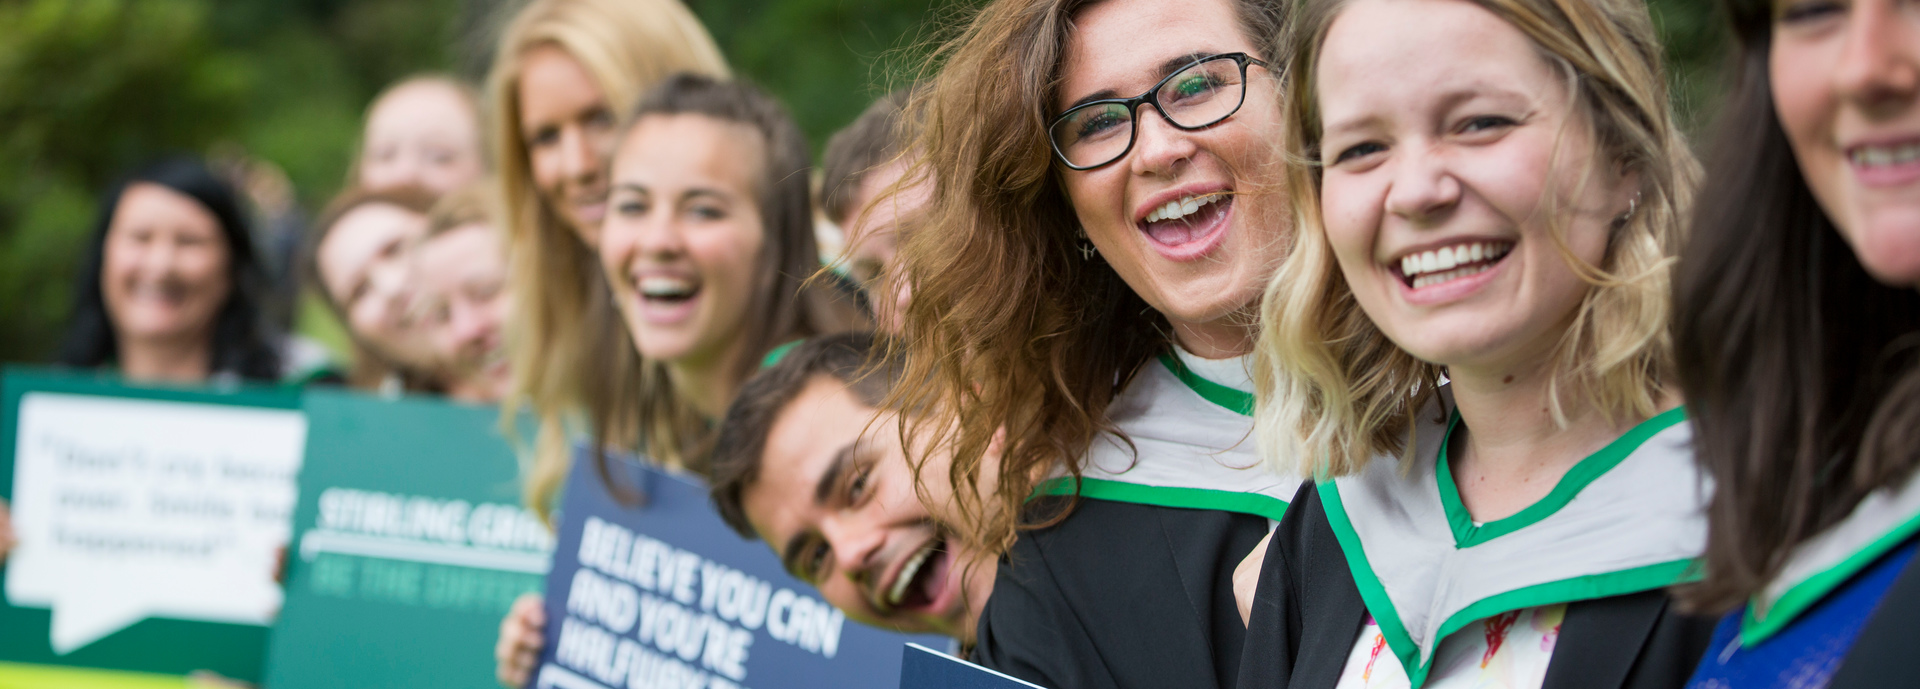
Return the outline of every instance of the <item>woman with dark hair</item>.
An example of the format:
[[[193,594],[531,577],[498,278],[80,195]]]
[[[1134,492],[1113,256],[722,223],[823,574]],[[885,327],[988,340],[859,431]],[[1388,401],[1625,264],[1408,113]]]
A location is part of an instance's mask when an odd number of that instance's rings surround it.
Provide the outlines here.
[[[1911,565],[1920,523],[1920,330],[1920,107],[1920,14],[1897,0],[1856,0],[1850,3],[1737,0],[1728,3],[1739,45],[1735,84],[1717,130],[1722,133],[1676,279],[1677,367],[1694,424],[1696,457],[1717,488],[1709,509],[1703,582],[1682,590],[1683,599],[1706,611],[1727,612],[1692,687],[1910,686],[1915,639],[1920,637],[1920,569]]]
[[[116,369],[121,376],[135,382],[198,383],[218,378],[275,381],[281,376],[280,359],[262,325],[260,306],[264,280],[234,191],[196,158],[175,157],[141,168],[111,188],[102,198],[96,225],[77,284],[74,314],[58,362],[72,367]]]

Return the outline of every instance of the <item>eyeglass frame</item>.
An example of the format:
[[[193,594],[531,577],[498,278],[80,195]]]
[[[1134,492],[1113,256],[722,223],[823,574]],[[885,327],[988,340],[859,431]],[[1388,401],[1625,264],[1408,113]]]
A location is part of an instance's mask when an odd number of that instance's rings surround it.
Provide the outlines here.
[[[1129,98],[1099,99],[1078,104],[1052,118],[1047,125],[1046,132],[1050,147],[1059,161],[1071,170],[1086,171],[1106,166],[1125,158],[1137,142],[1139,118],[1134,115],[1141,104],[1150,104],[1168,124],[1182,131],[1197,131],[1217,124],[1233,116],[1245,103],[1248,65],[1257,65],[1271,70],[1270,64],[1243,52],[1230,52],[1201,57],[1169,73],[1140,95]],[[1231,59],[1239,65],[1242,89],[1239,102],[1230,110],[1218,118],[1202,124],[1191,126],[1181,125],[1168,116],[1157,96],[1158,91],[1174,78],[1201,64],[1221,59]],[[1110,159],[1094,165],[1077,166],[1068,159],[1053,133],[1054,128],[1074,112],[1089,107],[1122,103],[1129,111],[1129,140],[1126,147]]]

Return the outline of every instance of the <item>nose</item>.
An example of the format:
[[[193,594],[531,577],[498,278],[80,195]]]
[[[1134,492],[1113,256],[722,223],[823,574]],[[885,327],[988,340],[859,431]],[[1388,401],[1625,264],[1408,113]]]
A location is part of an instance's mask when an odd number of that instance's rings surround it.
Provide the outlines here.
[[[1385,201],[1387,212],[1405,219],[1416,225],[1429,225],[1435,223],[1459,203],[1461,192],[1461,184],[1448,170],[1443,157],[1429,147],[1410,142],[1399,150],[1392,163],[1396,168]]]
[[[369,282],[372,289],[372,296],[382,301],[389,320],[400,322],[410,321],[413,315],[410,311],[412,303],[411,275],[406,261],[388,261],[381,265],[376,266],[369,272]]]
[[[1858,2],[1848,20],[1846,44],[1835,77],[1835,86],[1841,96],[1871,111],[1911,101],[1920,85],[1920,65],[1916,65],[1914,41],[1920,37],[1913,35],[1909,18],[1897,16],[1891,2]]]
[[[847,515],[832,515],[821,521],[821,532],[831,547],[835,561],[836,571],[858,583],[871,583],[874,565],[880,564],[873,562],[875,554],[884,543],[886,534],[884,528],[878,528],[862,519],[858,513]]]
[[[1174,126],[1152,106],[1142,104],[1135,112],[1135,136],[1133,149],[1130,154],[1133,172],[1143,175],[1170,175],[1194,156],[1197,146],[1189,133]]]

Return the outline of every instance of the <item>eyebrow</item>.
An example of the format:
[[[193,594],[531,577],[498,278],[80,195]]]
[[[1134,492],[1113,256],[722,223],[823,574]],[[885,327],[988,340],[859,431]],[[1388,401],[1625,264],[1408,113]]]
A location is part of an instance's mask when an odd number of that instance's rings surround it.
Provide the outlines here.
[[[816,484],[814,492],[814,504],[825,505],[833,498],[843,476],[853,464],[855,451],[857,443],[849,443],[838,450],[831,462]],[[781,561],[789,572],[798,573],[795,561],[800,555],[808,539],[797,536],[790,539],[782,549]]]
[[[1169,76],[1180,69],[1214,53],[1196,51],[1182,55],[1171,57],[1163,61],[1158,67],[1156,82]],[[1105,89],[1088,95],[1070,104],[1061,110],[1062,113],[1090,102],[1119,98],[1118,93],[1111,89]]]

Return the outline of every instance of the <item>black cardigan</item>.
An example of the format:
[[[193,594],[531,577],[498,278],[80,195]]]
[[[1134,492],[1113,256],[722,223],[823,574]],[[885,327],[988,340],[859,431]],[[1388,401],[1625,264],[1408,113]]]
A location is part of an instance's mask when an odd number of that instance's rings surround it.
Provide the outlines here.
[[[1241,689],[1332,689],[1337,683],[1368,614],[1313,483],[1303,484],[1276,530],[1261,569],[1238,682]],[[1715,620],[1679,614],[1661,590],[1569,603],[1542,689],[1676,689],[1685,685],[1710,642]]]
[[[1267,532],[1268,519],[1239,513],[1083,499],[1072,513],[1058,525],[1021,534],[998,567],[994,590],[980,616],[974,662],[1051,689],[1226,689],[1234,686],[1245,632],[1232,597],[1232,570]]]

